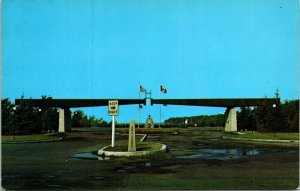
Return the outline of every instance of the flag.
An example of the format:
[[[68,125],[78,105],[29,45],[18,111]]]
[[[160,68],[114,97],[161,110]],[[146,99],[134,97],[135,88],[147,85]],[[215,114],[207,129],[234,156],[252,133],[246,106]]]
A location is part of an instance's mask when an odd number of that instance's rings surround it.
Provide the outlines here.
[[[160,91],[164,93],[167,93],[167,89],[163,86],[161,84],[160,89]]]
[[[145,92],[145,90],[140,84],[140,92]]]

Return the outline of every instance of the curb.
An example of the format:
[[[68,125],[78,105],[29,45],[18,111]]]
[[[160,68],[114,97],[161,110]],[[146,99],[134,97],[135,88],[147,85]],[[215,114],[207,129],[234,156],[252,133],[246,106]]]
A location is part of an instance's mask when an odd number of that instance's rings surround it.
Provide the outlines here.
[[[299,140],[282,140],[266,139],[252,139],[236,138],[231,138],[224,136],[223,135],[222,139],[229,140],[234,140],[247,141],[262,142],[271,142],[286,143],[299,143]]]
[[[145,134],[140,140],[140,142],[142,142],[146,140],[147,136],[147,134]]]
[[[98,155],[103,156],[118,156],[116,157],[123,156],[127,157],[136,156],[143,156],[157,153],[161,152],[165,152],[167,148],[166,145],[162,144],[162,146],[159,150],[147,151],[143,151],[127,152],[120,152],[108,151],[104,151],[106,148],[110,146],[110,145],[107,146],[99,150],[98,151]]]
[[[64,139],[62,138],[58,138],[60,139],[46,140],[33,141],[29,141],[15,142],[3,142],[3,141],[0,143],[5,144],[17,144],[32,143],[36,143],[51,142],[56,142],[61,141]]]

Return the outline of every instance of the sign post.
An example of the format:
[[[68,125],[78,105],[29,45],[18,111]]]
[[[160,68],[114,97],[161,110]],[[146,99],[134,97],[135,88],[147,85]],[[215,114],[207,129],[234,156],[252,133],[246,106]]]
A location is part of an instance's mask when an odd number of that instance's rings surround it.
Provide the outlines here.
[[[109,116],[112,116],[112,141],[111,146],[114,147],[115,143],[115,116],[119,115],[118,114],[118,100],[109,100],[108,105],[108,112]]]

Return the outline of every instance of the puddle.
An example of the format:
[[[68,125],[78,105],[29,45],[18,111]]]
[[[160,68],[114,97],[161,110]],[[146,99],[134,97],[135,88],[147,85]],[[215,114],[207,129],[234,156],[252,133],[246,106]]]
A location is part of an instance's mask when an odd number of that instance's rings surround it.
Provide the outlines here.
[[[45,178],[56,178],[56,176],[52,175],[49,175],[45,176]]]
[[[95,180],[104,180],[104,177],[98,176],[94,177]]]
[[[16,179],[23,178],[19,175],[7,174],[3,174],[2,177],[2,179],[5,179],[3,180],[8,179]]]
[[[296,153],[296,151],[286,150],[277,150],[257,149],[225,149],[207,148],[204,148],[200,149],[187,150],[173,149],[169,149],[172,151],[183,151],[187,153],[188,154],[183,155],[179,155],[175,157],[181,159],[208,159],[227,160],[236,159],[244,157],[249,157],[258,155],[262,153],[279,152]]]
[[[211,148],[189,149],[177,149],[173,147],[169,148],[169,150],[174,152],[175,156],[175,158],[182,159],[206,159],[229,160],[236,159],[244,157],[250,157],[258,155],[264,153],[294,153],[299,152],[295,150],[273,149],[227,149]],[[91,152],[84,152],[80,153],[76,153],[69,157],[74,158],[90,160],[108,160],[111,158],[103,156],[99,156]],[[147,167],[150,164],[146,164]],[[176,152],[180,152],[178,153],[176,155]],[[10,177],[5,177],[8,178]]]
[[[196,154],[180,155],[175,158],[190,159],[195,159],[199,158],[210,159],[216,159],[223,160],[236,159],[241,157],[258,155],[261,152],[257,149],[248,150],[236,149],[200,149],[196,150],[191,150],[189,151],[194,153],[197,152]]]
[[[50,184],[46,186],[52,188],[58,188],[62,186],[60,185]]]
[[[70,156],[72,158],[86,159],[89,160],[108,160],[111,158],[107,157],[102,156],[104,157],[95,154],[91,152],[84,152],[80,153],[77,153]]]
[[[123,173],[128,171],[124,169],[119,169],[118,172]]]

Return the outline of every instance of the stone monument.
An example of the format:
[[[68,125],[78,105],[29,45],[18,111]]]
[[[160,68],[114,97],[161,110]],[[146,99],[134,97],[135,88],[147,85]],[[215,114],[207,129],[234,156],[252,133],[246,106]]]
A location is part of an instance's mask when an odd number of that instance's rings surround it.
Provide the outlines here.
[[[134,152],[136,151],[136,147],[135,132],[135,121],[133,120],[130,121],[129,132],[128,147],[128,152]]]
[[[153,120],[151,116],[152,115],[149,115],[146,121],[145,127],[148,128],[154,128],[154,125]]]

